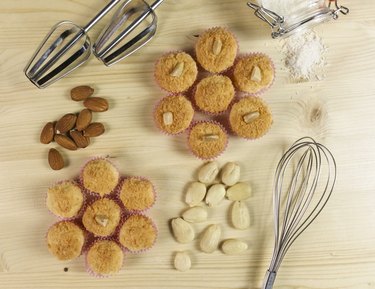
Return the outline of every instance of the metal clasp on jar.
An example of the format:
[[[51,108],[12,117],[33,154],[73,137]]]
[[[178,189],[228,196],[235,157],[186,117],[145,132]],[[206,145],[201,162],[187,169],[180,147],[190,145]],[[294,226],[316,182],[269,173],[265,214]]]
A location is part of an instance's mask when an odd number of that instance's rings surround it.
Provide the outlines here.
[[[265,8],[257,4],[248,1],[247,6],[253,9],[254,13],[257,17],[271,26],[273,32],[271,34],[272,38],[277,38],[286,34],[307,23],[313,20],[319,21],[318,18],[323,16],[322,13],[317,14],[309,17],[301,21],[288,26],[285,25],[285,21],[284,16],[280,15],[273,11]],[[338,5],[338,0],[327,0],[328,2],[329,13],[328,16],[331,16],[335,21],[339,16],[339,12],[345,15],[349,13],[349,9],[346,7]],[[331,8],[333,2],[335,7]],[[327,15],[326,13],[323,14]]]

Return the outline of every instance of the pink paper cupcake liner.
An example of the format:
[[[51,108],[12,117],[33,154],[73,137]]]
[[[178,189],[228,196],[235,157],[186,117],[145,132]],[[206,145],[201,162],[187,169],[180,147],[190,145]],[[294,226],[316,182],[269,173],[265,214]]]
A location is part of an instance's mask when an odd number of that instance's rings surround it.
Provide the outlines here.
[[[84,251],[85,257],[85,269],[88,274],[96,278],[102,279],[111,277],[113,275],[117,273],[109,274],[99,274],[93,271],[88,263],[88,253],[92,246],[96,244],[97,242],[102,241],[111,241],[117,244],[122,251],[123,253],[123,263],[121,266],[120,270],[122,269],[125,261],[126,253],[122,246],[119,243],[116,239],[117,238],[109,237],[96,237],[87,248],[85,252]]]
[[[238,56],[240,49],[239,42],[237,37],[228,27],[220,26],[215,26],[201,32],[195,43],[194,48],[194,53],[195,59],[198,65],[199,70],[206,71],[212,74],[224,74],[228,72],[233,66],[235,62],[235,59],[231,66],[218,72],[212,72],[205,69],[200,63],[197,58],[196,53],[196,47],[199,37],[203,34],[212,30],[220,28],[221,29],[225,30],[231,34],[234,38],[237,44],[237,48],[236,57]]]
[[[119,172],[119,171],[117,167],[113,162],[108,159],[108,157],[103,157],[99,156],[97,157],[93,157],[86,162],[82,167],[80,171],[79,178],[79,182],[83,188],[84,189],[84,193],[90,197],[87,198],[95,198],[100,197],[102,196],[98,193],[90,190],[84,186],[83,177],[83,171],[88,163],[95,160],[104,160],[108,162]],[[118,181],[116,185],[110,193],[103,196],[104,197],[113,195],[120,180],[120,172],[119,175]]]
[[[212,120],[207,120],[209,121],[196,121],[192,124],[190,129],[188,133],[187,142],[188,147],[190,152],[199,159],[206,161],[210,161],[215,159],[222,155],[225,151],[227,148],[229,141],[229,137],[227,131],[224,126],[220,123],[216,121]],[[225,145],[223,150],[216,155],[211,157],[207,158],[202,157],[194,153],[193,149],[192,149],[189,141],[191,132],[194,127],[198,124],[200,124],[201,123],[211,123],[217,125],[222,129],[226,136],[227,136]]]
[[[71,182],[75,183],[78,187],[80,187],[83,197],[83,201],[82,206],[78,212],[77,213],[77,214],[71,217],[66,217],[60,216],[51,211],[48,207],[47,204],[48,192],[45,196],[45,201],[46,207],[48,211],[51,215],[55,217],[59,220],[64,221],[64,220],[67,221],[74,220],[82,217],[84,210],[85,212],[86,205],[88,201],[87,195],[86,195],[83,187],[80,182],[76,181],[78,180],[72,179],[74,180],[64,180],[56,182],[55,184],[50,187],[50,188],[57,185],[61,184],[65,182]]]
[[[228,72],[228,76],[231,78],[236,90],[239,91],[237,95],[241,97],[252,96],[256,96],[258,97],[265,93],[274,83],[276,76],[276,71],[274,63],[272,59],[266,54],[259,52],[254,52],[250,53],[247,53],[239,55],[237,57],[234,64],[230,70]],[[263,56],[269,59],[270,62],[272,67],[274,76],[270,84],[262,88],[256,92],[252,93],[244,91],[242,91],[238,88],[236,86],[234,79],[234,70],[237,64],[240,60],[246,58],[251,57],[253,56]]]
[[[195,114],[195,108],[193,103],[189,96],[186,95],[181,93],[177,93],[179,94],[170,94],[164,97],[158,101],[155,105],[153,109],[153,117],[155,126],[157,127],[159,131],[165,135],[170,136],[177,136],[182,134],[186,132],[189,128],[191,124],[185,129],[177,133],[170,133],[166,131],[160,126],[156,120],[156,116],[157,110],[160,105],[162,101],[168,98],[173,97],[179,95],[183,95],[187,100],[191,102]],[[194,120],[194,116],[193,114],[193,118]],[[191,123],[193,121],[192,119]]]
[[[197,77],[199,73],[198,64],[195,58],[189,52],[181,50],[174,50],[176,51],[171,51],[164,53],[155,61],[154,68],[154,80],[158,87],[165,92],[169,94],[183,94],[185,93],[195,84],[196,80],[188,87],[185,89],[181,91],[175,92],[176,91],[171,91],[163,87],[164,86],[160,83],[155,74],[156,70],[156,66],[157,66],[160,60],[167,56],[171,54],[184,53],[185,53],[191,56],[195,62],[197,66],[197,68],[198,72]]]
[[[158,236],[158,229],[155,223],[152,219],[152,218],[143,213],[130,213],[126,215],[125,215],[120,224],[118,227],[117,233],[115,235],[117,238],[117,240],[120,245],[125,251],[126,252],[133,254],[139,254],[144,253],[152,249],[156,242],[157,242]],[[120,237],[120,232],[122,227],[125,223],[131,216],[134,216],[137,215],[145,217],[149,220],[150,220],[155,231],[156,235],[156,237],[152,245],[148,248],[146,248],[138,250],[132,250],[121,244]]]
[[[116,192],[116,199],[117,197],[119,203],[125,214],[142,214],[149,210],[149,209],[153,207],[156,202],[157,198],[157,193],[154,184],[148,179],[144,177],[140,176],[127,176],[121,178],[119,185]],[[126,207],[123,203],[120,197],[121,191],[123,184],[127,179],[131,179],[132,178],[147,181],[152,185],[153,197],[154,195],[154,200],[152,204],[146,208],[142,210],[133,210]]]

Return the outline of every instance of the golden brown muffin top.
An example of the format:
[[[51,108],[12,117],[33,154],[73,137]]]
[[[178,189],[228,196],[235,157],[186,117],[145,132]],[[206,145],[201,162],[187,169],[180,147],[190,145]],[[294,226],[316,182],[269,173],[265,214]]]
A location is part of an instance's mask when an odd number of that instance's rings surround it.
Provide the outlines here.
[[[196,63],[192,57],[188,54],[184,52],[173,52],[175,53],[170,53],[160,58],[157,62],[155,68],[155,77],[160,86],[164,89],[171,92],[177,93],[182,92],[186,90],[192,86],[195,81],[197,77],[198,71]]]
[[[190,125],[194,115],[194,110],[191,103],[188,99],[182,95],[178,95],[174,96],[169,96],[162,99],[156,108],[155,111],[154,117],[157,124],[162,130],[170,134],[177,134],[182,132],[187,129]]]
[[[82,174],[82,179],[84,187],[91,191],[98,193],[101,197],[108,194],[111,193],[118,183],[119,179],[119,173],[115,167],[111,163],[105,159],[96,159],[87,163],[84,168]]]
[[[138,251],[148,249],[152,247],[156,240],[157,236],[157,232],[151,219],[145,216],[141,215],[132,215],[126,220],[120,230],[119,239],[121,244],[126,248],[132,251]]]
[[[108,240],[102,240],[96,242],[89,250],[87,254],[87,262],[90,269],[95,273],[101,275],[105,275],[117,273],[121,268],[123,263],[124,255],[119,245],[115,242]]]
[[[51,212],[61,217],[68,218],[74,217],[78,213],[81,208],[83,204],[83,195],[80,187],[73,181],[64,181],[55,185],[48,189],[46,205]]]
[[[255,139],[260,137],[266,134],[272,124],[272,117],[271,112],[268,107],[260,98],[254,97],[246,97],[234,104],[231,110],[229,118],[231,126],[234,132],[238,135],[245,138]]]
[[[227,145],[228,137],[226,133],[220,125],[215,123],[207,122],[198,123],[193,126],[190,132],[188,140],[190,148],[194,154],[203,159],[210,159],[216,157],[224,151]]]
[[[265,55],[259,54],[256,54],[241,58],[235,65],[233,73],[233,78],[235,86],[240,90],[245,92],[252,93],[256,93],[272,84],[274,77],[274,70],[271,59]],[[261,78],[259,79],[256,78],[252,79],[253,69],[260,69]]]
[[[214,75],[205,78],[199,82],[196,89],[194,97],[197,106],[204,111],[211,113],[218,113],[222,112],[226,110],[233,99],[235,94],[235,91],[232,82],[230,78],[222,75]]]
[[[206,31],[200,35],[197,42],[195,47],[197,59],[204,69],[210,72],[214,73],[218,73],[223,71],[227,69],[232,66],[235,60],[237,53],[238,49],[238,45],[236,39],[232,33],[225,28],[217,27],[218,28],[213,28]]]
[[[88,206],[83,215],[82,220],[83,224],[87,230],[99,236],[108,236],[115,232],[115,230],[118,225],[120,221],[121,215],[121,209],[119,205],[114,201],[108,198],[104,198],[96,201],[92,204]]]
[[[124,180],[123,184],[120,191],[120,198],[124,205],[128,210],[140,210],[138,211],[144,210],[152,206],[155,200],[155,196],[153,187],[152,183],[148,180],[135,177],[131,177]]]
[[[48,230],[47,237],[47,242],[48,248],[51,254],[52,254],[60,260],[70,260],[75,258],[80,255],[85,241],[85,237],[82,229],[72,222],[66,222],[60,222],[55,224]]]

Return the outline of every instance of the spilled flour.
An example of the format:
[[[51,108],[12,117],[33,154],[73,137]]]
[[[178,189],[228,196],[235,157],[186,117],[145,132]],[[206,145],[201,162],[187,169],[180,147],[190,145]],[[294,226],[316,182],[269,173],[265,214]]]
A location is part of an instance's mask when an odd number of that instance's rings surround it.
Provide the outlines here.
[[[326,64],[325,54],[327,50],[320,37],[312,30],[303,30],[286,38],[281,41],[285,64],[289,71],[292,79],[297,81],[320,80],[325,77],[325,73],[324,69],[327,63]]]

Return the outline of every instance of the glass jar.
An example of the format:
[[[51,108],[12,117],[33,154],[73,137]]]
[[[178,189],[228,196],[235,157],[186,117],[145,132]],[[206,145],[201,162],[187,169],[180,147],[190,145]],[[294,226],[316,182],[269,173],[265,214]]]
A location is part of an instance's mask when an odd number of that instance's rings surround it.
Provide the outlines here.
[[[255,10],[254,14],[259,18],[269,24],[272,29],[271,37],[276,38],[283,36],[288,36],[293,33],[305,28],[311,27],[320,23],[328,21],[332,19],[336,20],[341,12],[344,16],[349,13],[349,9],[343,6],[339,6],[336,0],[257,0],[257,3],[250,2],[246,4],[251,8]]]

